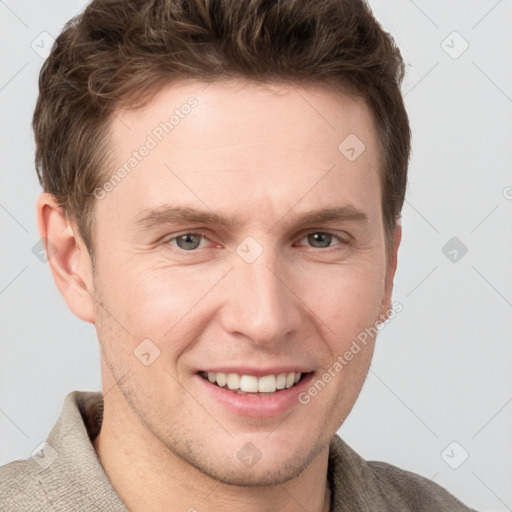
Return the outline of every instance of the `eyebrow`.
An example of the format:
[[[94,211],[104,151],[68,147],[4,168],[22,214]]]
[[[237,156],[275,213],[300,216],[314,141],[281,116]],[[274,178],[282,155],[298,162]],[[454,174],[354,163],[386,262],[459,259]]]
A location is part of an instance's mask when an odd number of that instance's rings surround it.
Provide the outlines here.
[[[160,225],[173,224],[198,223],[224,227],[232,229],[241,224],[241,220],[238,216],[225,217],[210,211],[196,209],[184,206],[164,206],[149,210],[144,211],[135,221],[135,227],[141,229],[150,229]],[[301,225],[339,221],[368,221],[367,214],[351,205],[337,207],[318,209],[310,211],[297,215],[286,213],[276,224],[288,215],[292,216],[294,224]]]

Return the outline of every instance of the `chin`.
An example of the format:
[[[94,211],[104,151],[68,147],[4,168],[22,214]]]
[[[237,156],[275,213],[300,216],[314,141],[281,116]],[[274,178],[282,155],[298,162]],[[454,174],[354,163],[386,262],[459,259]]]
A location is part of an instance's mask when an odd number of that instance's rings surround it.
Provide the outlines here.
[[[310,461],[301,459],[295,459],[277,465],[273,463],[270,468],[268,465],[257,467],[262,462],[260,461],[253,466],[241,469],[238,467],[228,467],[228,464],[223,465],[215,464],[208,467],[202,467],[204,464],[195,467],[208,476],[213,479],[228,485],[250,487],[264,487],[282,484],[295,478],[306,469]]]
[[[295,478],[303,472],[324,447],[318,441],[308,448],[300,447],[289,447],[291,453],[283,453],[282,448],[278,453],[270,451],[274,448],[268,447],[268,452],[258,450],[249,440],[238,450],[235,457],[225,457],[218,453],[218,449],[209,451],[203,448],[197,449],[196,443],[188,443],[187,450],[183,453],[175,447],[168,447],[184,461],[211,478],[228,485],[250,487],[259,487],[279,485]],[[227,448],[225,452],[232,452],[231,448]]]

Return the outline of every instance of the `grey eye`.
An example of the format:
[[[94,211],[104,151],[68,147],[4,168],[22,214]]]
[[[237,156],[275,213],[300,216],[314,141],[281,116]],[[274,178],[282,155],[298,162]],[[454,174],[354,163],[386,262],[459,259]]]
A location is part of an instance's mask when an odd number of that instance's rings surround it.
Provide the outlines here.
[[[317,233],[312,233],[307,236],[308,241],[313,247],[320,248],[325,248],[330,246],[333,236],[332,234],[319,232]]]
[[[178,247],[184,250],[191,250],[196,249],[200,246],[202,236],[197,234],[189,233],[176,237],[176,243]]]

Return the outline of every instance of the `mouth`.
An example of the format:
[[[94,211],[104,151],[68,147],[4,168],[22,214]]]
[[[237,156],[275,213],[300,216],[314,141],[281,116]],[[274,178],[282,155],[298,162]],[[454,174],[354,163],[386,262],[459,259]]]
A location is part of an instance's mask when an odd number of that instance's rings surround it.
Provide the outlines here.
[[[260,376],[231,373],[201,371],[199,374],[203,379],[220,388],[241,395],[264,396],[280,394],[280,392],[294,387],[312,372],[306,373],[295,372],[274,374]]]

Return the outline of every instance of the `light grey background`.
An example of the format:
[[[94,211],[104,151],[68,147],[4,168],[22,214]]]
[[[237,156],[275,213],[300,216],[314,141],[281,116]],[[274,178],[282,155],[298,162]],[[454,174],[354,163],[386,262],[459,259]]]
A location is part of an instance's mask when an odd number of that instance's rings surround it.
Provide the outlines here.
[[[405,308],[380,334],[371,372],[354,410],[339,434],[366,459],[383,460],[433,479],[471,506],[483,511],[512,511],[512,52],[512,0],[371,0],[371,5],[379,21],[395,38],[408,65],[403,89],[414,135],[409,190],[403,214],[404,231],[394,297]],[[65,395],[72,390],[100,390],[99,355],[94,328],[71,315],[54,284],[48,267],[31,252],[38,239],[34,202],[40,190],[33,164],[34,146],[30,123],[37,93],[37,78],[45,45],[86,2],[76,0],[0,0],[0,151],[1,171],[0,224],[1,236],[0,295],[0,463],[27,457],[46,437],[58,416]],[[455,236],[469,249],[465,256],[456,246],[441,250]]]

